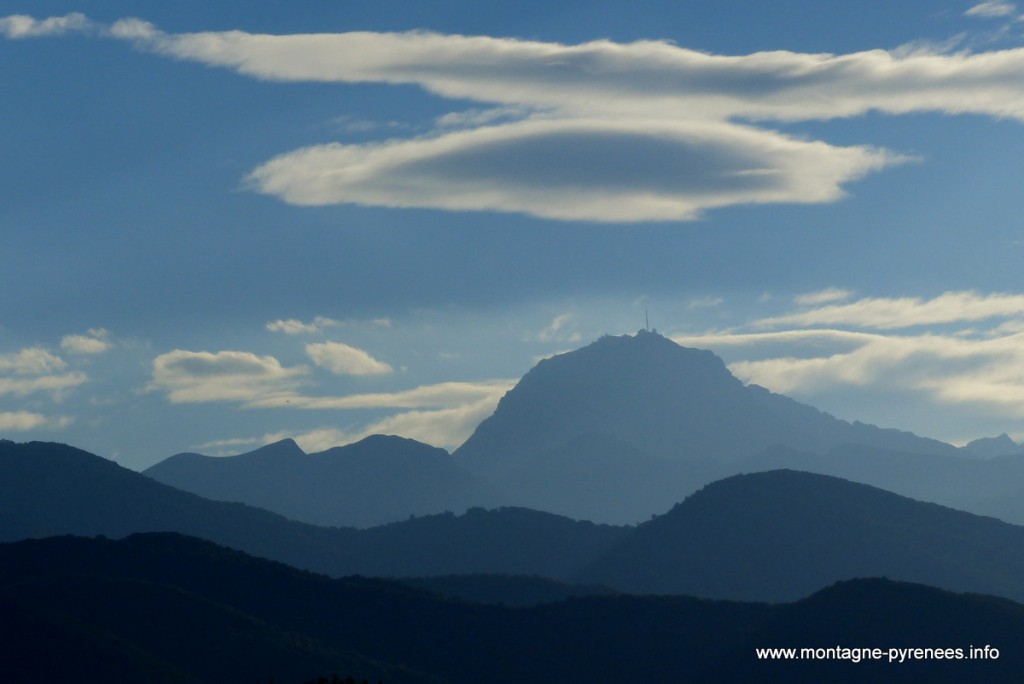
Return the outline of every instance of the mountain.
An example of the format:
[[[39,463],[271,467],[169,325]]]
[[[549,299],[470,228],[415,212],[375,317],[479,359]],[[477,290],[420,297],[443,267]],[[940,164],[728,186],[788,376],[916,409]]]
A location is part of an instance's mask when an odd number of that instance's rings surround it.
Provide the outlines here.
[[[926,455],[957,455],[955,446],[900,431],[843,421],[791,399],[739,381],[712,352],[682,347],[656,333],[641,331],[634,336],[606,336],[585,347],[541,361],[503,397],[495,411],[452,456],[467,469],[496,484],[516,504],[602,522],[633,523],[663,511],[703,484],[740,471],[737,464],[777,444],[819,453],[849,442]]]
[[[459,516],[449,513],[415,518],[369,529],[325,528],[301,523],[243,504],[211,501],[176,489],[87,452],[65,445],[37,442],[21,444],[0,440],[0,542],[57,535],[105,536],[119,538],[136,532],[171,531],[206,539],[230,548],[331,575],[441,575],[483,573],[513,573],[565,579],[623,538],[629,529],[579,522],[552,514],[512,507],[488,511],[476,507]]]
[[[62,537],[0,545],[0,598],[6,634],[0,642],[0,676],[5,681],[108,681],[299,682],[334,673],[388,683],[515,684],[531,681],[570,684],[597,682],[707,683],[774,682],[995,682],[1019,681],[1024,675],[1024,607],[1012,602],[878,579],[843,582],[793,604],[771,605],[702,600],[684,597],[591,596],[516,608],[452,601],[390,581],[353,578],[332,580],[178,535],[149,533],[118,540]],[[839,646],[886,648],[882,662],[758,659],[757,649]],[[889,647],[962,648],[987,644],[1000,649],[999,659],[887,662]]]
[[[513,507],[424,516],[366,529],[315,527],[241,504],[211,501],[164,485],[91,454],[59,444],[0,442],[0,541],[65,534],[121,538],[136,532],[170,531],[199,537],[233,549],[336,577],[350,575],[410,577],[489,574],[533,576],[630,592],[650,592],[765,601],[797,599],[841,579],[882,575],[941,587],[1024,599],[1018,578],[1024,573],[1024,528],[898,496],[875,488],[826,476],[784,470],[732,477],[707,486],[667,512],[635,528],[580,522],[549,513]],[[506,583],[510,596],[528,593]]]
[[[777,606],[766,620],[755,625],[747,638],[715,674],[722,682],[757,682],[761,684],[790,684],[794,682],[827,682],[831,684],[856,684],[890,682],[904,684],[935,684],[971,681],[1013,681],[1019,678],[1020,654],[1011,652],[1024,638],[1017,630],[1024,606],[1005,600],[977,595],[951,593],[926,586],[874,578],[840,582],[802,600]],[[765,660],[757,656],[760,649],[793,649],[791,658]],[[817,660],[809,653],[801,657],[803,648],[818,656]],[[865,653],[870,649],[879,649],[878,653]]]
[[[820,454],[805,452],[783,447],[774,447],[742,462],[739,469],[746,472],[780,469],[791,469],[831,475],[855,482],[876,486],[907,497],[936,503],[981,515],[993,516],[1017,525],[1024,525],[1024,498],[1022,488],[1024,481],[1024,459],[1016,454],[985,458],[968,458],[958,455],[906,453],[856,444],[844,444]]]
[[[989,438],[981,438],[973,441],[960,448],[962,452],[970,456],[978,458],[991,458],[1010,455],[1024,456],[1024,446],[1013,441],[1007,434],[1003,433],[997,437]]]
[[[366,527],[404,519],[409,516],[462,510],[475,505],[496,506],[504,502],[493,487],[482,482],[456,463],[445,450],[400,437],[375,435],[356,443],[308,455],[293,441],[288,439],[234,457],[210,457],[192,453],[175,455],[147,469],[144,474],[158,481],[214,500],[242,502],[278,513],[292,519],[318,525]]]
[[[1018,580],[1024,573],[1024,527],[898,496],[884,490],[823,475],[785,470],[735,476],[706,486],[666,513],[645,523],[577,577],[577,581],[604,585],[628,592],[682,594],[734,600],[785,601],[798,599],[840,580],[881,576],[954,590],[987,593],[1024,601],[1024,589]]]

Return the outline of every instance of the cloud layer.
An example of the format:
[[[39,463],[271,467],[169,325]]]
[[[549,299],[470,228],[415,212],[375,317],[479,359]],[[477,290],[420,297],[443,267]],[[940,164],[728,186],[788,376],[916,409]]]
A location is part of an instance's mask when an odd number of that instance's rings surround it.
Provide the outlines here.
[[[775,51],[733,56],[708,54],[661,41],[618,43],[604,40],[572,45],[482,36],[447,35],[427,32],[264,35],[236,31],[169,34],[144,21],[127,18],[100,29],[79,14],[43,20],[9,17],[1,24],[10,38],[82,29],[130,43],[144,51],[222,68],[265,81],[415,85],[441,98],[479,103],[486,106],[438,117],[436,129],[427,135],[356,144],[325,144],[288,152],[257,167],[247,178],[250,187],[299,206],[344,203],[378,206],[518,212],[550,219],[619,222],[691,220],[716,207],[756,203],[817,203],[837,201],[849,183],[908,158],[869,146],[842,146],[785,135],[764,124],[853,117],[874,111],[897,115],[921,112],[970,113],[1024,121],[1024,49],[953,53],[914,48],[834,55]],[[1009,3],[988,2],[969,10],[972,16],[1005,16]]]
[[[673,336],[677,343],[714,349],[731,357],[730,369],[740,378],[778,392],[809,396],[841,388],[858,388],[876,393],[917,391],[940,403],[980,407],[1011,418],[1024,418],[1024,296],[1012,293],[948,292],[933,298],[864,298],[841,304],[831,304],[830,291],[847,298],[849,292],[835,288],[797,298],[802,310],[753,322],[746,331]],[[925,332],[893,332],[927,325]]]

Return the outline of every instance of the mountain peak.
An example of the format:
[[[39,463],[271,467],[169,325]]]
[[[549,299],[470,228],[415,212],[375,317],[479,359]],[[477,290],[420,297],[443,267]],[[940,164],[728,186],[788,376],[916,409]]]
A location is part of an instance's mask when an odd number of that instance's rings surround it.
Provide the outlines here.
[[[965,445],[962,450],[972,457],[985,458],[993,458],[998,456],[1024,454],[1024,445],[1017,444],[1005,432],[996,437],[980,438]]]
[[[728,370],[722,360],[709,351],[683,347],[657,333],[644,330],[634,335],[605,336],[582,348],[545,359],[532,369],[502,398],[496,410],[454,454],[468,467],[491,477],[511,469],[524,454],[577,439],[581,435],[600,434],[662,458],[687,459],[746,454],[769,439],[763,434],[768,429],[743,384]],[[737,430],[731,424],[741,420],[745,429]]]

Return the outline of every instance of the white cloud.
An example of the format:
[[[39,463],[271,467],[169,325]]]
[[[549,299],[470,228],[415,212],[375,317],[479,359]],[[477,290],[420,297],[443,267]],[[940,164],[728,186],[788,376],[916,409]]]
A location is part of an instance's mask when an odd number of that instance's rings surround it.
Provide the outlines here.
[[[672,337],[679,344],[716,350],[730,358],[729,369],[742,380],[785,394],[812,396],[845,388],[883,395],[907,391],[919,392],[937,404],[975,406],[1001,416],[1024,419],[1024,295],[1001,293],[949,292],[934,298],[868,298],[845,304],[827,304],[810,310],[754,321],[754,328],[774,327],[783,329],[763,332],[724,331]],[[974,329],[941,332],[943,325],[986,321],[990,324]],[[915,334],[898,334],[890,331],[916,326],[932,326],[928,331]],[[793,326],[844,325],[868,330],[841,330],[826,328],[793,328]],[[827,303],[829,297],[811,297]]]
[[[32,347],[23,349],[16,353],[0,354],[0,373],[12,373],[16,375],[38,375],[51,374],[65,369],[67,365],[63,359],[39,347]]]
[[[296,393],[284,393],[251,399],[246,406],[257,408],[288,407],[292,408],[330,410],[387,408],[455,408],[487,398],[497,399],[515,384],[516,380],[492,380],[477,382],[445,382],[394,392],[368,393],[339,396],[314,397],[300,395]]]
[[[738,204],[789,202],[816,203],[833,201],[843,196],[842,185],[873,171],[905,161],[903,157],[867,147],[836,147],[820,142],[810,142],[747,126],[718,122],[646,120],[536,119],[399,141],[356,145],[326,144],[286,153],[258,167],[247,179],[253,188],[299,206],[350,203],[380,206],[519,212],[552,219],[606,222],[693,220],[706,209]]]
[[[770,51],[738,56],[713,55],[655,40],[624,44],[603,40],[573,45],[480,36],[446,35],[426,32],[259,35],[237,31],[169,35],[144,22],[131,20],[114,24],[112,34],[135,41],[138,48],[229,69],[251,77],[282,81],[415,84],[443,97],[557,111],[564,116],[599,110],[607,113],[712,120],[739,118],[794,121],[852,116],[874,110],[897,114],[918,111],[969,112],[1021,117],[1024,113],[1024,85],[1018,80],[1024,50],[961,54],[898,53],[876,50],[840,55]]]
[[[0,412],[0,430],[7,431],[26,431],[44,427],[61,429],[69,425],[73,420],[69,417],[61,417],[53,418],[37,413],[25,411],[15,411],[11,412]]]
[[[326,342],[306,345],[305,349],[306,353],[316,366],[325,368],[338,375],[354,375],[358,376],[388,374],[394,371],[389,364],[379,361],[363,350],[339,342]]]
[[[718,308],[723,304],[724,300],[722,297],[710,296],[691,298],[686,304],[686,309],[699,309]]]
[[[483,420],[492,414],[500,396],[490,396],[471,403],[451,408],[426,411],[411,411],[397,414],[372,424],[362,431],[360,438],[373,434],[390,434],[402,436],[436,446],[452,450],[460,446]]]
[[[55,400],[60,400],[66,392],[86,382],[88,378],[84,373],[76,371],[67,371],[67,363],[59,357],[39,347],[29,347],[14,353],[0,354],[0,396],[10,395],[23,396],[41,392],[49,392]]]
[[[82,32],[91,30],[95,25],[84,15],[80,13],[72,13],[61,17],[52,17],[40,20],[24,15],[13,15],[0,18],[0,34],[10,39],[17,39],[64,35],[71,32]]]
[[[375,434],[397,435],[435,446],[452,450],[462,444],[472,433],[482,420],[492,414],[497,404],[499,396],[489,396],[479,400],[455,407],[432,410],[417,410],[398,413],[353,430],[344,430],[326,427],[300,433],[278,432],[264,436],[260,441],[268,444],[291,436],[308,454],[356,442]]]
[[[258,356],[250,352],[222,351],[216,353],[175,350],[156,357],[153,362],[152,380],[147,389],[166,392],[169,400],[174,403],[226,401],[250,402],[293,393],[308,370],[304,367],[284,368],[277,359],[271,356]]]
[[[756,322],[758,327],[850,325],[876,329],[898,329],[916,326],[978,321],[999,317],[1014,316],[1024,314],[1024,295],[999,293],[984,295],[969,291],[945,293],[929,300],[914,297],[892,298],[866,298],[845,304],[838,304],[762,319]]]
[[[65,351],[72,354],[87,355],[100,354],[106,352],[111,348],[111,344],[109,340],[109,332],[104,329],[90,329],[86,334],[82,335],[79,334],[67,335],[62,338],[61,344],[61,348]]]
[[[965,16],[972,16],[990,18],[1011,17],[1015,15],[1017,11],[1015,4],[1001,0],[987,0],[972,7],[965,12]]]
[[[304,323],[296,319],[289,319],[285,320],[277,320],[266,324],[267,330],[274,332],[281,332],[290,335],[320,333],[324,327],[328,327],[334,323],[333,321],[326,324],[316,322],[312,323]]]
[[[581,340],[581,336],[579,332],[575,330],[574,321],[574,316],[571,314],[562,314],[555,317],[550,324],[539,332],[536,337],[538,341],[545,342],[550,342],[554,341],[563,342],[567,341],[572,342],[577,342]]]
[[[870,173],[906,160],[904,156],[867,146],[843,147],[792,137],[757,126],[753,122],[824,120],[878,111],[896,115],[921,112],[968,113],[1024,120],[1024,49],[972,53],[924,48],[868,51],[836,55],[772,51],[733,56],[702,53],[659,40],[624,44],[601,40],[574,45],[481,36],[447,35],[427,32],[260,35],[239,31],[168,34],[143,20],[127,19],[115,23],[101,34],[133,43],[138,49],[218,67],[263,80],[416,85],[440,97],[485,105],[440,117],[430,135],[355,145],[321,145],[288,152],[259,166],[247,177],[252,188],[300,206],[345,203],[377,206],[518,212],[551,219],[622,222],[694,220],[707,210],[736,204],[833,202],[844,196],[844,186]],[[1013,8],[1008,2],[985,2],[967,11],[973,16],[1003,15]]]
[[[493,123],[500,120],[526,119],[532,112],[521,107],[504,106],[484,109],[474,108],[457,112],[452,112],[437,118],[435,122],[438,128],[471,128]]]
[[[384,318],[371,319],[366,321],[346,320],[339,320],[321,316],[317,316],[309,324],[296,319],[279,319],[266,324],[266,329],[272,332],[280,332],[290,335],[323,333],[326,329],[332,328],[365,325],[376,327],[390,327],[391,323],[390,319]]]
[[[800,306],[814,306],[849,299],[853,294],[850,290],[832,287],[824,289],[819,291],[800,295],[794,298],[794,303]]]
[[[951,336],[931,335],[910,336],[878,335],[853,351],[812,358],[785,357],[755,361],[730,363],[730,369],[743,380],[765,386],[775,391],[813,393],[841,385],[872,388],[876,391],[912,389],[924,392],[941,402],[985,405],[1002,414],[1019,418],[1024,417],[1024,333],[992,339],[965,339]]]

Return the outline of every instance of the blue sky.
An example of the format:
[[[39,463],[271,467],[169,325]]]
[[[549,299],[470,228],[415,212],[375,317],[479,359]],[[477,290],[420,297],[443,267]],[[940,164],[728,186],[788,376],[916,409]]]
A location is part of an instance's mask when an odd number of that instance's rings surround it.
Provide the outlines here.
[[[313,451],[383,430],[454,449],[538,358],[642,327],[646,309],[655,328],[684,344],[713,349],[740,376],[838,415],[960,443],[1003,432],[1024,441],[1024,194],[1019,191],[1024,144],[1024,9],[1007,2],[717,2],[419,3],[327,1],[219,3],[0,1],[0,245],[0,436],[70,442],[140,469],[178,451],[233,454],[288,435]]]

